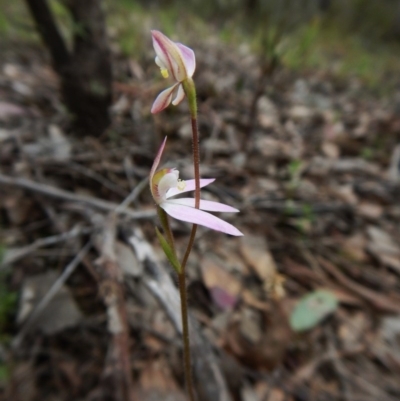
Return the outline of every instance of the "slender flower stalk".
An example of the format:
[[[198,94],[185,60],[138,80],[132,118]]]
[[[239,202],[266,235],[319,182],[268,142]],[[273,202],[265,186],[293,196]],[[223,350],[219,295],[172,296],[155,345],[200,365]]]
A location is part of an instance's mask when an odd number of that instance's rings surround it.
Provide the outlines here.
[[[156,156],[150,175],[150,187],[153,198],[156,203],[162,226],[167,237],[166,241],[157,229],[158,237],[166,255],[178,273],[183,333],[185,377],[190,400],[195,401],[193,382],[192,381],[186,281],[186,265],[193,246],[198,225],[200,225],[235,236],[243,235],[237,228],[208,212],[238,212],[238,210],[218,202],[212,202],[200,199],[200,188],[212,183],[215,179],[200,179],[200,170],[199,136],[198,132],[196,91],[194,82],[192,78],[196,65],[194,51],[180,43],[174,42],[160,32],[153,30],[152,34],[153,46],[156,53],[155,63],[160,67],[161,73],[164,78],[172,77],[174,84],[159,94],[153,104],[151,112],[157,113],[163,110],[171,103],[177,106],[187,96],[191,116],[194,175],[194,180],[183,181],[179,179],[179,172],[175,169],[164,169],[157,171],[166,142],[165,138]],[[188,222],[193,224],[187,247],[181,263],[177,260],[172,231],[168,222],[168,215],[176,219]],[[195,198],[186,198],[170,199],[178,194],[195,190]]]

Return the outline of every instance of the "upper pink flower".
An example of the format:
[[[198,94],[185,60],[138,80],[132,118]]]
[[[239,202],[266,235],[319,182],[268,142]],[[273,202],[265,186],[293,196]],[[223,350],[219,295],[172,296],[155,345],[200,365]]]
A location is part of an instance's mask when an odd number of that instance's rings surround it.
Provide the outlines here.
[[[162,76],[166,79],[170,74],[175,82],[172,86],[160,93],[154,102],[151,111],[153,113],[158,113],[164,109],[172,102],[173,105],[179,104],[183,99],[185,95],[182,84],[184,80],[193,76],[196,67],[195,56],[193,50],[183,44],[174,42],[157,30],[151,30],[153,44],[156,54],[155,62],[160,68]],[[172,101],[173,94],[177,88],[176,98]]]
[[[156,172],[158,166],[166,143],[167,138],[165,138],[158,152],[153,164],[150,174],[150,188],[154,200],[167,214],[176,219],[194,224],[200,225],[235,236],[241,236],[243,235],[237,228],[221,219],[207,212],[207,211],[218,212],[238,212],[240,211],[222,203],[204,200],[200,200],[200,205],[199,210],[195,208],[195,198],[187,198],[169,199],[172,197],[181,193],[195,190],[195,180],[189,180],[185,181],[179,180],[179,171],[175,169],[170,169],[166,168]],[[211,183],[216,179],[200,179],[200,187],[203,187]]]

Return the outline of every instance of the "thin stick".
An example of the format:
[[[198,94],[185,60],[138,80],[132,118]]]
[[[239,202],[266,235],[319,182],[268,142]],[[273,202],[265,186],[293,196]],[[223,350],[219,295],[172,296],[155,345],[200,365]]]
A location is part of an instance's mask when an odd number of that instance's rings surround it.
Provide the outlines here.
[[[115,251],[116,231],[116,215],[111,212],[104,222],[102,234],[94,240],[94,244],[100,255],[97,264],[99,276],[99,289],[106,307],[107,315],[108,331],[111,337],[108,349],[107,357],[105,361],[103,387],[110,387],[109,379],[115,387],[115,400],[126,401],[131,400],[132,388],[132,383],[129,344],[130,344],[128,320],[125,299],[123,277],[123,273],[118,263]]]
[[[83,228],[76,225],[71,231],[65,232],[61,234],[38,239],[30,244],[19,248],[11,248],[6,250],[2,263],[0,265],[0,269],[1,269],[14,262],[24,257],[40,248],[45,247],[52,245],[72,239],[81,235],[88,234],[94,229],[90,228]]]
[[[22,178],[16,178],[0,174],[0,184],[13,186],[21,188],[48,196],[74,202],[84,203],[95,208],[110,212],[116,211],[119,214],[124,214],[134,219],[144,219],[153,218],[156,214],[154,210],[144,211],[136,211],[126,208],[119,208],[119,205],[115,203],[106,201],[96,198],[90,196],[80,195],[48,185],[37,183],[33,181]]]
[[[148,177],[147,177],[140,182],[139,182],[131,192],[124,200],[116,209],[115,211],[117,214],[122,212],[126,210],[130,203],[132,203],[140,194],[147,186],[149,181]]]
[[[187,297],[186,281],[186,277],[185,272],[181,272],[183,273],[178,274],[179,285],[179,289],[181,301],[182,328],[183,330],[182,334],[183,338],[184,350],[184,367],[186,379],[187,390],[191,401],[195,401],[194,389],[192,375],[191,357],[190,348],[190,342],[189,331]]]
[[[21,330],[17,336],[12,343],[12,347],[15,349],[19,347],[24,339],[26,335],[29,331],[32,325],[53,298],[64,284],[87,253],[92,245],[90,240],[80,251],[75,257],[67,266],[59,277],[54,283],[45,296],[41,300],[36,307],[32,312]]]

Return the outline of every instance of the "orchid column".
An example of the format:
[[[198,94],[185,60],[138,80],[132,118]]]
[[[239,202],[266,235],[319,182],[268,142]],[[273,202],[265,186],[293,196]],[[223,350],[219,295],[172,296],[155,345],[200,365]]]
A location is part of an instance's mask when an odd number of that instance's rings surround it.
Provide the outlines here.
[[[155,63],[160,67],[161,73],[164,78],[173,77],[174,84],[159,94],[152,107],[151,112],[157,113],[163,110],[171,103],[176,106],[187,96],[191,118],[194,173],[194,180],[183,181],[179,179],[179,172],[175,169],[164,169],[157,171],[166,143],[166,137],[159,150],[150,173],[150,188],[166,238],[156,229],[158,238],[167,257],[178,274],[181,305],[184,351],[184,363],[187,388],[191,401],[195,400],[192,380],[186,286],[186,265],[193,246],[198,224],[219,231],[236,236],[243,235],[240,231],[230,224],[207,212],[238,212],[238,210],[226,205],[216,202],[205,201],[200,199],[200,188],[212,183],[215,179],[200,179],[199,162],[200,164],[197,118],[196,90],[192,77],[194,73],[196,64],[193,50],[179,43],[175,43],[160,32],[152,30],[153,45],[156,53]],[[168,216],[193,224],[187,247],[181,263],[179,261],[175,247],[173,234],[169,224]],[[181,193],[195,190],[195,198],[187,198],[169,199]]]

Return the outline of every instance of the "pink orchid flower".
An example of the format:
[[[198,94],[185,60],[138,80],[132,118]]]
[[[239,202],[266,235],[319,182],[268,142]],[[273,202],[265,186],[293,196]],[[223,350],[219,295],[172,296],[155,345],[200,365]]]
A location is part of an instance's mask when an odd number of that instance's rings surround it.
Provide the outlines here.
[[[150,174],[150,188],[154,201],[170,216],[178,220],[200,225],[235,236],[241,236],[243,235],[237,228],[221,219],[207,212],[207,211],[218,212],[239,212],[239,210],[224,204],[217,202],[204,200],[200,200],[200,209],[195,209],[195,198],[186,198],[170,199],[174,196],[186,192],[195,190],[195,180],[189,180],[185,181],[179,180],[179,171],[175,169],[165,168],[156,172],[158,166],[166,143],[167,136],[161,146],[154,161]],[[200,179],[200,188],[212,183],[215,179]]]
[[[159,66],[163,77],[168,78],[170,74],[175,82],[172,86],[160,93],[154,102],[151,111],[154,114],[159,112],[166,108],[169,104],[178,105],[184,99],[185,95],[182,83],[184,80],[193,76],[196,67],[195,56],[193,50],[183,44],[174,42],[157,30],[152,30],[152,38],[153,44],[156,54],[155,62]],[[173,102],[172,100],[173,94],[176,89],[177,92]]]

